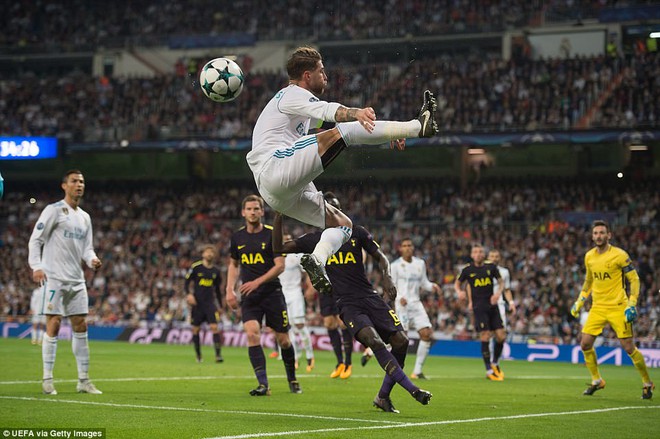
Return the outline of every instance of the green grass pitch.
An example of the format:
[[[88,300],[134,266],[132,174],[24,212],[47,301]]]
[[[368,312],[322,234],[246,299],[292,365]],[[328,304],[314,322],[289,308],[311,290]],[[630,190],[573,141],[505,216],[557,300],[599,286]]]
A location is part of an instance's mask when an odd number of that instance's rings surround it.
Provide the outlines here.
[[[660,438],[660,386],[654,401],[641,401],[641,380],[633,367],[601,366],[608,387],[591,397],[581,396],[589,377],[583,366],[560,363],[504,362],[505,382],[486,381],[481,360],[429,357],[424,372],[430,379],[419,384],[434,395],[429,406],[420,405],[398,385],[391,397],[400,414],[383,413],[372,406],[372,400],[380,385],[383,373],[375,360],[361,368],[359,352],[354,354],[353,376],[346,380],[328,378],[335,363],[330,352],[317,352],[316,370],[308,374],[302,366],[298,374],[304,393],[300,395],[290,394],[281,361],[268,358],[267,365],[272,393],[271,397],[250,397],[248,391],[257,385],[245,348],[223,348],[224,364],[214,364],[211,347],[203,347],[206,362],[196,364],[192,346],[130,344],[122,342],[91,342],[91,377],[103,395],[75,394],[76,365],[69,342],[59,342],[55,370],[57,396],[41,395],[41,348],[24,339],[0,339],[0,427],[29,428],[106,428],[106,438],[213,438],[291,437],[310,438],[451,438],[609,437]],[[660,380],[656,370],[651,370],[652,379]],[[414,356],[409,356],[407,370],[412,367]]]

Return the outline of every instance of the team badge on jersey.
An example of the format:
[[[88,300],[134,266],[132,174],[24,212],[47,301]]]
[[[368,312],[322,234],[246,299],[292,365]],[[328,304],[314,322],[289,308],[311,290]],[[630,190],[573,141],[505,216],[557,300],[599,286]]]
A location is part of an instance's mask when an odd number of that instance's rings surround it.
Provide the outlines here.
[[[45,225],[42,223],[38,223],[36,227],[38,229],[36,230],[40,230],[44,229]]]
[[[68,215],[69,213],[68,208],[65,207],[63,208],[62,209],[63,214]]]

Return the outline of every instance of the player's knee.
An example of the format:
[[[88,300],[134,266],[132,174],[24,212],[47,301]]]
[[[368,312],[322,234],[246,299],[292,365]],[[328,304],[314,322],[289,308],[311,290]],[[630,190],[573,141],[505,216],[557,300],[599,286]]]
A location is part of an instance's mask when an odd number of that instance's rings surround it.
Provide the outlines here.
[[[375,351],[386,348],[385,344],[378,334],[373,328],[368,327],[363,329],[356,334],[356,339],[364,345],[370,348]]]
[[[592,349],[593,347],[593,343],[589,342],[582,341],[580,345],[582,351],[586,351]]]
[[[407,351],[409,343],[409,339],[407,335],[403,332],[397,332],[390,338],[390,342],[393,351],[398,352],[402,352]]]

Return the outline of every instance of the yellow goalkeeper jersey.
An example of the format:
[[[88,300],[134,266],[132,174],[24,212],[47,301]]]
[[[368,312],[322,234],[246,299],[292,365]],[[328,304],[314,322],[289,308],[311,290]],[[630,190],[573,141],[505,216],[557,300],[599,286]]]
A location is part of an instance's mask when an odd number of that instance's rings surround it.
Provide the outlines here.
[[[620,248],[610,245],[607,251],[600,255],[596,246],[585,254],[585,259],[586,275],[585,286],[591,285],[593,306],[616,306],[627,302],[628,298],[625,291],[624,274],[635,270],[631,260],[627,252]]]

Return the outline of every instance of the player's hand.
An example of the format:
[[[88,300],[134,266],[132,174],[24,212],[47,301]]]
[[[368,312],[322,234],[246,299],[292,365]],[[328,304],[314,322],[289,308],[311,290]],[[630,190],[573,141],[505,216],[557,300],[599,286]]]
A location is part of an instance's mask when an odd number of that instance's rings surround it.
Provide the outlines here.
[[[468,303],[468,310],[469,312],[473,312],[473,304],[470,300]]]
[[[233,310],[239,309],[238,308],[238,300],[236,295],[234,291],[233,290],[226,293],[226,302],[229,307]]]
[[[405,297],[401,297],[399,300],[399,304],[402,306],[407,306],[407,301]]]
[[[40,285],[43,285],[47,279],[45,273],[41,270],[37,270],[33,271],[33,281]]]
[[[638,316],[637,311],[635,306],[629,306],[624,310],[626,321],[627,323],[631,323],[635,321],[636,320]]]
[[[383,276],[382,283],[383,292],[383,296],[385,300],[388,304],[393,304],[397,296],[397,292],[396,288],[390,276],[389,275]]]
[[[490,297],[490,301],[491,305],[497,305],[498,301],[500,296],[496,294]]]
[[[405,150],[406,144],[406,140],[404,137],[403,139],[399,139],[391,140],[390,145],[390,149],[395,149],[395,148],[400,151],[401,151]]]
[[[99,258],[95,258],[91,260],[91,268],[95,270],[97,270],[102,264],[101,260]]]
[[[511,314],[515,315],[517,309],[515,303],[512,301],[508,303]]]
[[[193,294],[187,294],[186,299],[188,305],[192,306],[196,306],[197,304],[196,300]]]
[[[367,107],[358,110],[356,114],[356,119],[360,124],[367,132],[372,133],[375,126],[374,122],[376,119],[375,110],[371,107]]]
[[[571,315],[575,318],[578,318],[580,314],[580,311],[583,305],[583,301],[578,299],[573,305],[570,311]]]
[[[239,288],[239,293],[240,291],[241,295],[247,296],[258,289],[260,285],[259,281],[254,280],[242,284]]]
[[[459,301],[466,300],[464,299],[468,296],[467,295],[466,291],[462,290],[458,290],[457,293],[457,298]]]

